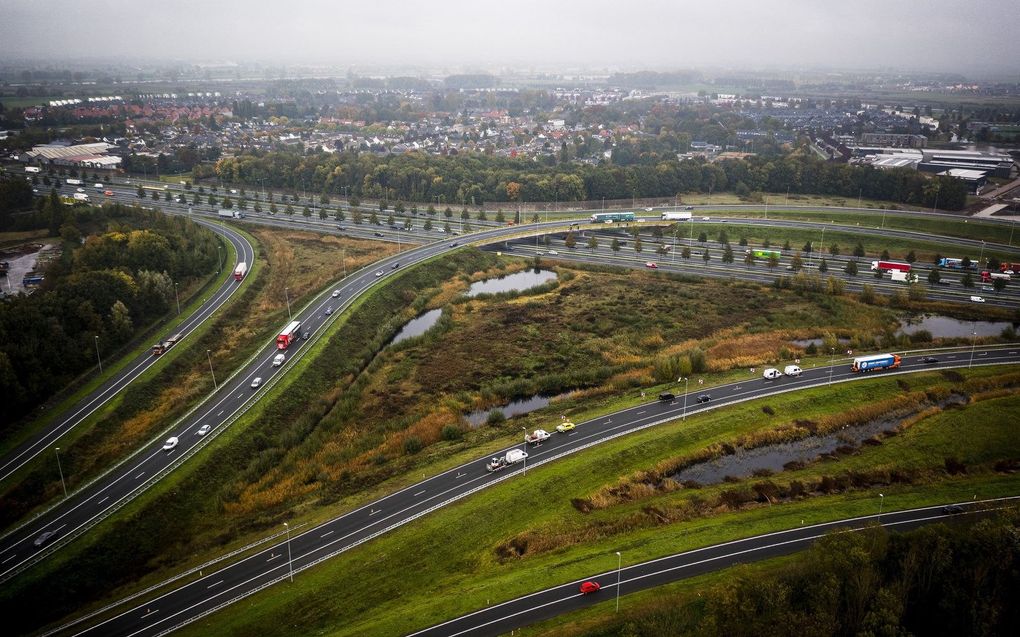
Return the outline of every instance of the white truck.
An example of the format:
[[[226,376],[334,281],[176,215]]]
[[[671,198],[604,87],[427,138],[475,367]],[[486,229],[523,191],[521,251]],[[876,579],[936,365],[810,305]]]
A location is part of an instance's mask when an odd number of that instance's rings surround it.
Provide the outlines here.
[[[26,166],[24,170],[29,173],[40,173],[41,169],[39,167],[31,166]]]
[[[517,463],[524,462],[528,455],[525,451],[518,449],[511,449],[503,457],[494,457],[486,466],[487,471],[491,472],[495,472]]]
[[[83,181],[80,179],[69,178],[65,180],[65,183],[69,185],[74,185],[78,186],[83,185]]]
[[[220,209],[217,214],[221,217],[232,218],[244,218],[244,213],[238,210],[228,209]]]
[[[789,365],[784,368],[783,373],[784,375],[793,377],[797,377],[802,374],[802,370],[799,366],[795,365]]]
[[[536,445],[550,438],[550,434],[546,431],[542,429],[536,429],[532,434],[525,434],[525,441],[529,444]]]
[[[675,212],[663,212],[661,215],[661,220],[686,221],[690,221],[692,218],[692,212],[681,212],[677,211]]]
[[[73,193],[73,199],[77,201],[84,202],[90,202],[90,198],[88,194],[84,193]]]

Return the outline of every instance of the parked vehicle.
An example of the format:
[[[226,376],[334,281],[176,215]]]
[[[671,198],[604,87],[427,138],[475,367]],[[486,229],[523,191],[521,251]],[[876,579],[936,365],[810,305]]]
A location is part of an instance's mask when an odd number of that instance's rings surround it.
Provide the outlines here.
[[[297,339],[301,325],[301,321],[291,321],[277,337],[276,341],[278,349],[282,350],[286,349],[289,345]]]
[[[525,434],[525,442],[529,444],[536,445],[550,438],[550,434],[546,431],[542,429],[536,429],[532,434]]]
[[[498,471],[512,465],[525,461],[528,456],[527,452],[519,449],[511,449],[503,457],[494,457],[486,466],[487,471],[492,472]]]
[[[855,372],[865,372],[886,369],[894,369],[899,367],[901,362],[901,356],[893,354],[879,354],[868,356],[854,358],[851,369]]]
[[[282,353],[275,355],[272,365],[275,367],[280,367],[285,361],[285,355]]]
[[[573,430],[577,427],[575,424],[569,421],[563,421],[556,427],[556,431],[560,433],[565,433]]]
[[[796,377],[802,375],[802,370],[799,366],[795,365],[789,365],[784,368],[783,373],[784,375]]]
[[[766,380],[774,380],[779,378],[783,375],[778,369],[772,368],[768,368],[763,371],[763,378]]]
[[[233,276],[236,281],[241,281],[245,276],[247,272],[247,263],[242,261],[237,266],[234,271]]]

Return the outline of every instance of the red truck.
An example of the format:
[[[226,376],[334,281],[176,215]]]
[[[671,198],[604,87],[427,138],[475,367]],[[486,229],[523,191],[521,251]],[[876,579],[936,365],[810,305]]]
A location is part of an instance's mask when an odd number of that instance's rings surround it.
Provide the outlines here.
[[[1000,266],[1000,272],[1007,274],[1013,274],[1020,273],[1020,263],[1002,263]]]
[[[299,338],[300,334],[299,329],[300,331],[301,321],[293,321],[286,326],[286,327],[278,336],[276,340],[277,348],[281,350],[287,349],[288,346]]]
[[[241,281],[246,274],[247,270],[247,266],[246,262],[240,262],[237,266],[234,271],[234,277],[236,281]]]
[[[983,271],[981,274],[981,280],[986,283],[998,279],[1010,280],[1010,275],[1004,272],[998,272]]]
[[[912,266],[908,263],[904,263],[891,261],[872,261],[871,268],[872,271],[881,270],[885,271],[892,270],[896,270],[904,272],[910,272]]]

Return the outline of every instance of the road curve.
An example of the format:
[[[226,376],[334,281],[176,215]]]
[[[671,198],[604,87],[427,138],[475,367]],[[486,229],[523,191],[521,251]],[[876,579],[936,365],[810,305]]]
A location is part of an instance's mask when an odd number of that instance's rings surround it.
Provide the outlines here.
[[[818,367],[805,370],[801,377],[766,381],[757,376],[709,389],[713,400],[702,405],[695,402],[682,395],[672,402],[653,401],[584,422],[569,434],[555,434],[541,446],[529,448],[528,466],[490,473],[484,468],[488,458],[480,458],[421,481],[292,537],[290,543],[277,541],[232,564],[172,589],[152,600],[87,628],[76,622],[63,627],[61,634],[77,630],[80,635],[155,635],[179,627],[289,577],[291,567],[298,572],[477,491],[561,457],[628,434],[706,410],[784,392],[840,382],[940,368],[1020,363],[1020,348],[980,348],[940,354],[940,363],[923,363],[920,356],[904,356],[901,370],[863,375],[852,372],[844,360],[836,367]],[[524,447],[523,443],[499,452]],[[292,560],[284,559],[289,548]]]

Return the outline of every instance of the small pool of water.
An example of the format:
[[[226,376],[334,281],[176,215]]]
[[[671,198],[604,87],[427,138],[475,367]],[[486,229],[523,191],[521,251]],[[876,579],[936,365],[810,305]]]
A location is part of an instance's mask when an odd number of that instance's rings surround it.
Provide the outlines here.
[[[423,334],[436,324],[442,314],[442,309],[433,309],[407,322],[395,336],[389,344],[395,344],[407,339],[419,336]]]
[[[545,407],[549,405],[553,397],[540,395],[536,395],[529,398],[521,399],[513,401],[504,406],[485,410],[476,410],[465,415],[465,417],[472,427],[476,427],[485,424],[490,414],[494,411],[501,411],[506,418],[510,418],[516,416],[528,413]]]
[[[813,344],[817,347],[821,347],[824,343],[824,339],[820,338],[813,338],[811,339],[798,339],[789,341],[796,346],[806,348]],[[852,339],[844,338],[837,338],[837,341],[841,344],[849,344]]]
[[[536,270],[532,269],[493,279],[488,279],[471,284],[466,296],[475,296],[486,293],[493,294],[505,292],[525,290],[545,283],[557,278],[557,274],[549,270]]]
[[[935,338],[970,337],[975,331],[978,337],[999,336],[1004,329],[1014,325],[1007,321],[967,321],[939,315],[924,315],[904,321],[898,333],[910,335],[922,330],[927,331]]]

